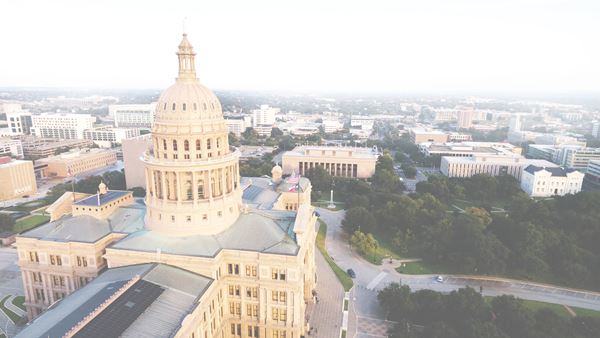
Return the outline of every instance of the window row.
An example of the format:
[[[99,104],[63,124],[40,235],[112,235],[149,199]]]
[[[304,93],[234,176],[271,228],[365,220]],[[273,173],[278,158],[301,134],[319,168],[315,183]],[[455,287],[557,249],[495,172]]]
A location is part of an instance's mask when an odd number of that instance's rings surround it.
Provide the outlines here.
[[[195,111],[197,111],[199,106],[195,101],[193,104],[192,102],[191,108]],[[181,103],[181,109],[186,112],[188,107],[187,103]],[[206,104],[208,103],[203,102],[202,105],[203,110],[207,112],[209,105]],[[177,108],[177,103],[172,103],[170,106],[172,111],[175,111]],[[163,110],[166,111],[169,104],[165,102],[163,105]],[[215,106],[214,102],[210,102],[210,108],[214,110]]]

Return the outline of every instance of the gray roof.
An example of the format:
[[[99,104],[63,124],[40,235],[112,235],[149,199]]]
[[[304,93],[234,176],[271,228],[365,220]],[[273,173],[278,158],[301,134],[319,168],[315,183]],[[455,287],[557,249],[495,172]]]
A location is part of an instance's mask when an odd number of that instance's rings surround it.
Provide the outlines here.
[[[290,255],[295,255],[299,247],[295,240],[295,234],[293,230],[296,212],[267,210],[255,210],[245,214],[241,214],[234,224],[224,231],[215,235],[171,236],[167,234],[145,230],[132,233],[110,246],[110,249],[152,252],[159,251],[166,254],[208,257],[213,257],[222,250],[238,250]]]
[[[551,173],[551,176],[561,176],[565,177],[569,173],[576,171],[575,169],[567,169],[559,167],[542,167],[534,165],[528,165],[524,170],[532,174],[539,171],[544,170],[545,170]]]
[[[109,190],[104,194],[100,194],[100,198],[98,200],[98,194],[95,194],[75,202],[74,204],[84,206],[97,206],[104,205],[120,198],[124,196],[132,193],[131,191]]]
[[[56,338],[61,337],[76,324],[95,309],[135,276],[139,276],[143,282],[165,290],[157,296],[138,317],[125,319],[125,331],[119,336],[124,337],[171,337],[176,333],[186,315],[193,311],[198,300],[212,283],[212,279],[175,267],[162,264],[151,263],[114,268],[107,270],[86,286],[76,291],[51,307],[22,330],[16,337],[45,337]],[[126,295],[122,294],[111,306],[119,304],[118,300]],[[125,308],[121,307],[121,312],[128,312]],[[96,318],[108,310],[105,308]]]
[[[257,209],[271,209],[277,200],[283,192],[288,192],[297,184],[288,183],[288,178],[284,178],[280,183],[274,183],[270,177],[265,176],[263,177],[251,177],[253,178],[242,177],[241,185],[243,190],[242,198],[244,203],[252,206]],[[302,191],[310,187],[310,180],[302,176],[299,181],[300,190]]]
[[[92,216],[86,215],[75,216],[69,215],[64,216],[57,220],[40,226],[19,235],[21,237],[35,238],[50,241],[75,242],[81,242],[92,243],[97,241],[112,232],[120,232],[129,233],[143,229],[144,225],[145,206],[138,204],[134,204],[126,206],[119,207],[105,220],[98,219]]]

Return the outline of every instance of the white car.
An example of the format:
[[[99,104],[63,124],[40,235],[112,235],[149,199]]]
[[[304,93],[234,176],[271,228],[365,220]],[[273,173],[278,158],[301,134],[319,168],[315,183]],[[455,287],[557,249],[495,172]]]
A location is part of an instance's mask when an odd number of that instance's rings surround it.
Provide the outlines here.
[[[439,275],[435,277],[435,279],[437,282],[442,283],[444,282],[444,278],[440,275]]]

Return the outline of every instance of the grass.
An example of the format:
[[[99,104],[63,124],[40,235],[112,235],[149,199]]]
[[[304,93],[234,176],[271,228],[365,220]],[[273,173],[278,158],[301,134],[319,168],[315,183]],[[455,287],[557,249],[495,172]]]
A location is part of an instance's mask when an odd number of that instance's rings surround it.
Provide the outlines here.
[[[346,334],[348,334],[345,332],[347,331],[342,329],[341,336],[341,338],[346,338]]]
[[[5,303],[7,299],[11,297],[11,295],[6,295],[0,302],[0,310],[6,314],[12,322],[16,324],[20,321],[21,317],[5,306]]]
[[[348,299],[344,299],[344,311],[348,311],[349,304]]]
[[[434,274],[435,272],[432,268],[421,262],[408,262],[410,263],[405,263],[405,266],[396,268],[396,271],[400,273],[407,274],[415,275],[424,274]]]
[[[13,230],[17,232],[21,232],[32,228],[47,222],[50,220],[50,217],[41,215],[32,215],[20,219],[16,222],[13,228]]]
[[[16,296],[12,301],[13,305],[17,306],[18,307],[24,311],[26,311],[26,308],[24,304],[25,300],[25,297],[23,296]]]
[[[36,200],[23,203],[10,207],[6,208],[6,210],[15,211],[21,211],[30,212],[34,210],[38,209],[48,204],[46,200],[42,199],[38,200]]]
[[[325,241],[327,229],[327,224],[319,219],[320,225],[316,240],[316,245],[333,271],[336,276],[341,283],[345,290],[345,291],[349,291],[352,287],[353,283],[352,279],[348,276],[346,272],[341,269],[328,254],[325,247]]]
[[[543,309],[547,309],[552,311],[561,317],[566,318],[572,318],[570,313],[566,310],[564,306],[560,304],[549,303],[530,300],[522,300],[523,306],[529,310],[534,311],[538,311]],[[600,318],[600,311],[579,308],[575,307],[570,308],[579,316],[585,316],[589,317]],[[494,297],[488,296],[484,296],[485,300],[490,303]]]
[[[317,207],[325,208],[329,210],[336,211],[345,209],[344,208],[344,203],[342,202],[335,202],[335,207],[334,209],[330,209],[328,208],[329,204],[329,200],[318,200],[313,202],[313,205]]]

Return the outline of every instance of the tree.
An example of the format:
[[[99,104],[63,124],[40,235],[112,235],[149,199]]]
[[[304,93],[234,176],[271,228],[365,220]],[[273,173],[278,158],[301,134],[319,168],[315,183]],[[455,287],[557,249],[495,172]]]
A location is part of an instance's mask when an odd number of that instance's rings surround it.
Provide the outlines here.
[[[355,207],[347,210],[343,222],[342,220],[342,225],[345,230],[350,233],[355,233],[353,232],[360,228],[363,231],[368,231],[372,230],[376,222],[374,217],[366,208],[362,207]]]
[[[239,137],[237,137],[235,133],[229,132],[228,135],[228,141],[229,145],[235,146],[239,146],[240,145],[240,141]]]
[[[404,163],[402,164],[402,168],[404,175],[408,178],[413,179],[416,177],[417,173],[417,169],[413,165],[409,165],[409,164]]]
[[[394,171],[393,160],[389,154],[390,153],[386,153],[386,154],[379,156],[379,157],[376,164],[376,171],[386,170],[392,172]]]
[[[278,143],[278,151],[286,151],[291,150],[295,147],[295,143],[294,139],[290,136],[285,136],[281,138]]]
[[[140,187],[134,187],[130,189],[129,190],[133,192],[133,196],[136,197],[145,197],[146,195],[146,191],[144,188]]]
[[[243,141],[244,139],[244,144],[254,145],[258,144],[258,141],[259,135],[257,131],[250,127],[249,127],[242,133]]]
[[[282,136],[283,136],[283,132],[278,128],[277,127],[273,127],[271,130],[271,132],[270,137],[274,138],[278,138]]]
[[[321,166],[317,166],[307,170],[305,176],[310,179],[312,186],[313,190],[322,192],[327,191],[331,189],[332,179],[331,175]]]
[[[0,213],[0,230],[3,231],[13,231],[13,228],[15,224],[15,220],[13,218],[10,214],[2,213]]]

